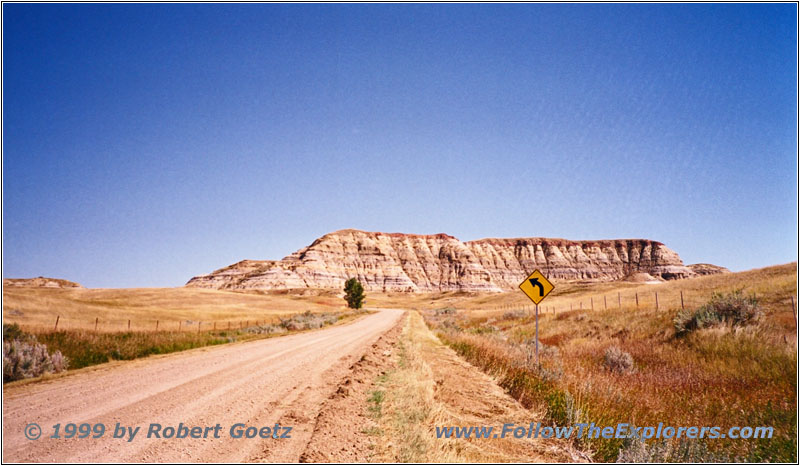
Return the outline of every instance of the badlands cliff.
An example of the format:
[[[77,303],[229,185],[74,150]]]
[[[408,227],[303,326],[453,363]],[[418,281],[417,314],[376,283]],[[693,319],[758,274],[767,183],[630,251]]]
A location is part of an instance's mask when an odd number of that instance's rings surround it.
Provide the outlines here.
[[[643,273],[665,280],[695,276],[697,272],[684,265],[678,254],[658,242],[641,239],[584,241],[544,238],[486,239],[464,242],[446,234],[424,235],[367,232],[356,230],[341,230],[324,236],[280,261],[245,260],[208,274],[192,278],[186,286],[192,287],[226,289],[293,289],[308,288],[341,289],[346,278],[356,276],[367,290],[395,292],[432,292],[449,291],[496,292],[515,289],[527,274],[538,268],[550,279],[574,281],[612,281]]]

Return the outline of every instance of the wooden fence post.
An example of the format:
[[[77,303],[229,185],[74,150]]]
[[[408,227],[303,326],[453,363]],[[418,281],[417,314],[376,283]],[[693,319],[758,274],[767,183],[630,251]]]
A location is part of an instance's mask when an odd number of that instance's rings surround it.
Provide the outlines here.
[[[604,307],[606,311],[608,309],[607,302],[607,296],[604,295]]]
[[[216,331],[216,320],[213,325],[213,330]]]
[[[128,331],[130,331],[131,324],[131,320],[129,318],[128,323]]]
[[[99,318],[96,317],[95,326],[94,330],[97,331]]]
[[[791,296],[791,303],[794,320],[796,329],[797,331],[797,323],[796,306],[794,298],[794,296]]]
[[[157,320],[156,327],[156,331],[158,331],[159,325],[159,320]]]
[[[593,301],[593,297],[590,297],[591,307],[592,312],[594,310]]]
[[[55,323],[54,331],[57,331],[58,324],[60,319],[60,315],[58,315]]]
[[[657,312],[659,308],[658,294],[659,293],[655,292],[655,297],[656,307]]]
[[[684,299],[683,292],[681,289],[680,293],[681,303],[681,307],[683,311],[685,309],[684,304]]]
[[[636,305],[636,306],[637,311],[639,307],[638,292],[635,293]]]
[[[201,323],[199,320],[198,325],[198,333],[200,333]]]

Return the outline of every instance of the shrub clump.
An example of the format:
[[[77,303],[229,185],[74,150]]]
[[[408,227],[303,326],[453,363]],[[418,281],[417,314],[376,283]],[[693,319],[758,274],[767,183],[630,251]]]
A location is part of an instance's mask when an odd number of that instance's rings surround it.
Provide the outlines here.
[[[68,366],[68,360],[59,350],[49,355],[46,345],[38,342],[35,336],[26,334],[20,330],[17,324],[5,324],[3,328],[3,381],[7,382],[40,376],[47,373],[57,373],[66,370]]]
[[[724,324],[732,326],[740,326],[755,322],[760,318],[762,314],[756,296],[745,296],[740,288],[728,294],[714,293],[710,301],[694,311],[690,310],[683,310],[678,313],[673,321],[677,336],[681,336],[698,329],[706,328]]]
[[[527,317],[527,312],[523,309],[518,309],[505,312],[502,317],[502,320],[512,320],[521,319]]]
[[[743,460],[739,458],[732,458],[725,454],[710,451],[706,443],[697,439],[681,439],[677,441],[660,440],[648,444],[637,438],[628,438],[623,441],[623,445],[618,454],[617,463],[728,463]]]
[[[333,313],[328,313],[314,314],[308,310],[303,313],[294,315],[288,318],[281,318],[279,324],[267,324],[252,326],[243,330],[248,333],[263,335],[281,334],[290,331],[295,331],[311,329],[318,329],[336,322],[340,319],[340,315]]]
[[[268,335],[275,334],[279,334],[287,332],[286,328],[280,325],[265,324],[263,325],[252,326],[245,329],[246,332],[249,333],[262,335],[263,334]]]
[[[623,374],[632,373],[635,369],[633,357],[628,353],[615,346],[611,346],[605,350],[603,366],[612,372]]]
[[[287,330],[292,331],[311,329],[316,329],[338,322],[339,316],[333,313],[314,314],[310,311],[307,311],[302,314],[298,314],[286,319],[280,319],[280,326]]]
[[[462,332],[465,330],[452,318],[447,318],[442,320],[439,325],[439,329],[445,332],[450,333],[457,334]]]
[[[470,333],[478,335],[489,334],[494,334],[500,332],[500,330],[497,326],[491,325],[482,325],[469,329]]]

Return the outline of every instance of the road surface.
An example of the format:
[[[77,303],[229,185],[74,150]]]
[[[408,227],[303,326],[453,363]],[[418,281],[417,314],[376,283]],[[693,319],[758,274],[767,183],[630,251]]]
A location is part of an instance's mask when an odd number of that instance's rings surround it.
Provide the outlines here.
[[[337,383],[376,340],[398,322],[403,311],[384,310],[348,324],[305,333],[258,341],[205,348],[118,364],[106,365],[48,381],[4,389],[3,412],[3,462],[296,462],[310,440],[315,420],[323,402],[334,392]],[[61,436],[68,423],[104,424],[105,430],[101,438],[52,438],[55,424],[61,424]],[[208,438],[146,438],[151,425],[156,423],[166,432],[168,426],[176,428],[182,423],[189,428],[200,427]],[[270,427],[269,438],[231,438],[230,428],[238,423],[257,428]],[[40,439],[30,440],[23,434],[29,423],[37,423],[42,431]],[[121,428],[140,428],[131,441],[129,429],[123,438],[113,438],[118,422]],[[273,438],[275,423],[280,423],[279,435],[286,435],[286,427],[293,427],[287,439]]]

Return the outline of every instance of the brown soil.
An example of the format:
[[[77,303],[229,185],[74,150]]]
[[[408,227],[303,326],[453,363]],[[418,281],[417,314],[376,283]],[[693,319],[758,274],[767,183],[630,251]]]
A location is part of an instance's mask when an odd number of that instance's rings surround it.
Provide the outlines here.
[[[368,414],[368,394],[375,386],[375,381],[379,376],[384,375],[394,366],[393,348],[402,329],[404,320],[401,320],[394,328],[382,336],[360,360],[351,366],[351,373],[341,380],[337,389],[326,402],[317,419],[311,441],[300,459],[301,462],[323,462],[364,463],[370,460],[374,451],[374,440],[367,434],[371,429],[375,429],[379,426]]]
[[[463,360],[451,350],[439,342],[425,326],[418,314],[414,313],[385,334],[359,362],[353,365],[351,374],[343,379],[318,416],[312,439],[301,458],[302,462],[406,462],[400,451],[404,448],[402,434],[394,431],[390,419],[393,413],[385,411],[382,418],[370,413],[368,398],[373,391],[380,390],[387,392],[387,409],[391,411],[391,396],[404,397],[404,383],[433,386],[427,417],[418,424],[405,426],[418,431],[426,444],[412,462],[586,462],[590,457],[573,448],[569,442],[560,440],[532,439],[436,439],[435,426],[494,426],[498,430],[507,422],[527,425],[543,418],[543,412],[526,409],[508,395],[488,376]],[[417,378],[410,380],[407,373],[400,377],[396,376],[399,365],[412,366],[424,365],[423,371],[410,370]],[[405,362],[398,364],[404,351]]]
[[[3,462],[297,462],[311,439],[318,415],[324,403],[336,390],[338,384],[375,341],[395,325],[403,312],[391,310],[369,315],[350,324],[285,337],[206,348],[119,364],[109,364],[43,382],[3,388]],[[148,439],[146,435],[151,422],[174,427],[181,422],[189,426],[222,426],[220,438]],[[236,422],[257,427],[280,425],[293,427],[290,439],[230,439],[229,430]],[[102,438],[52,439],[53,425],[58,423],[63,426],[69,423],[103,423],[107,430]],[[142,428],[132,442],[112,438],[115,423]],[[36,422],[44,431],[38,440],[27,440],[23,434],[26,424]]]

